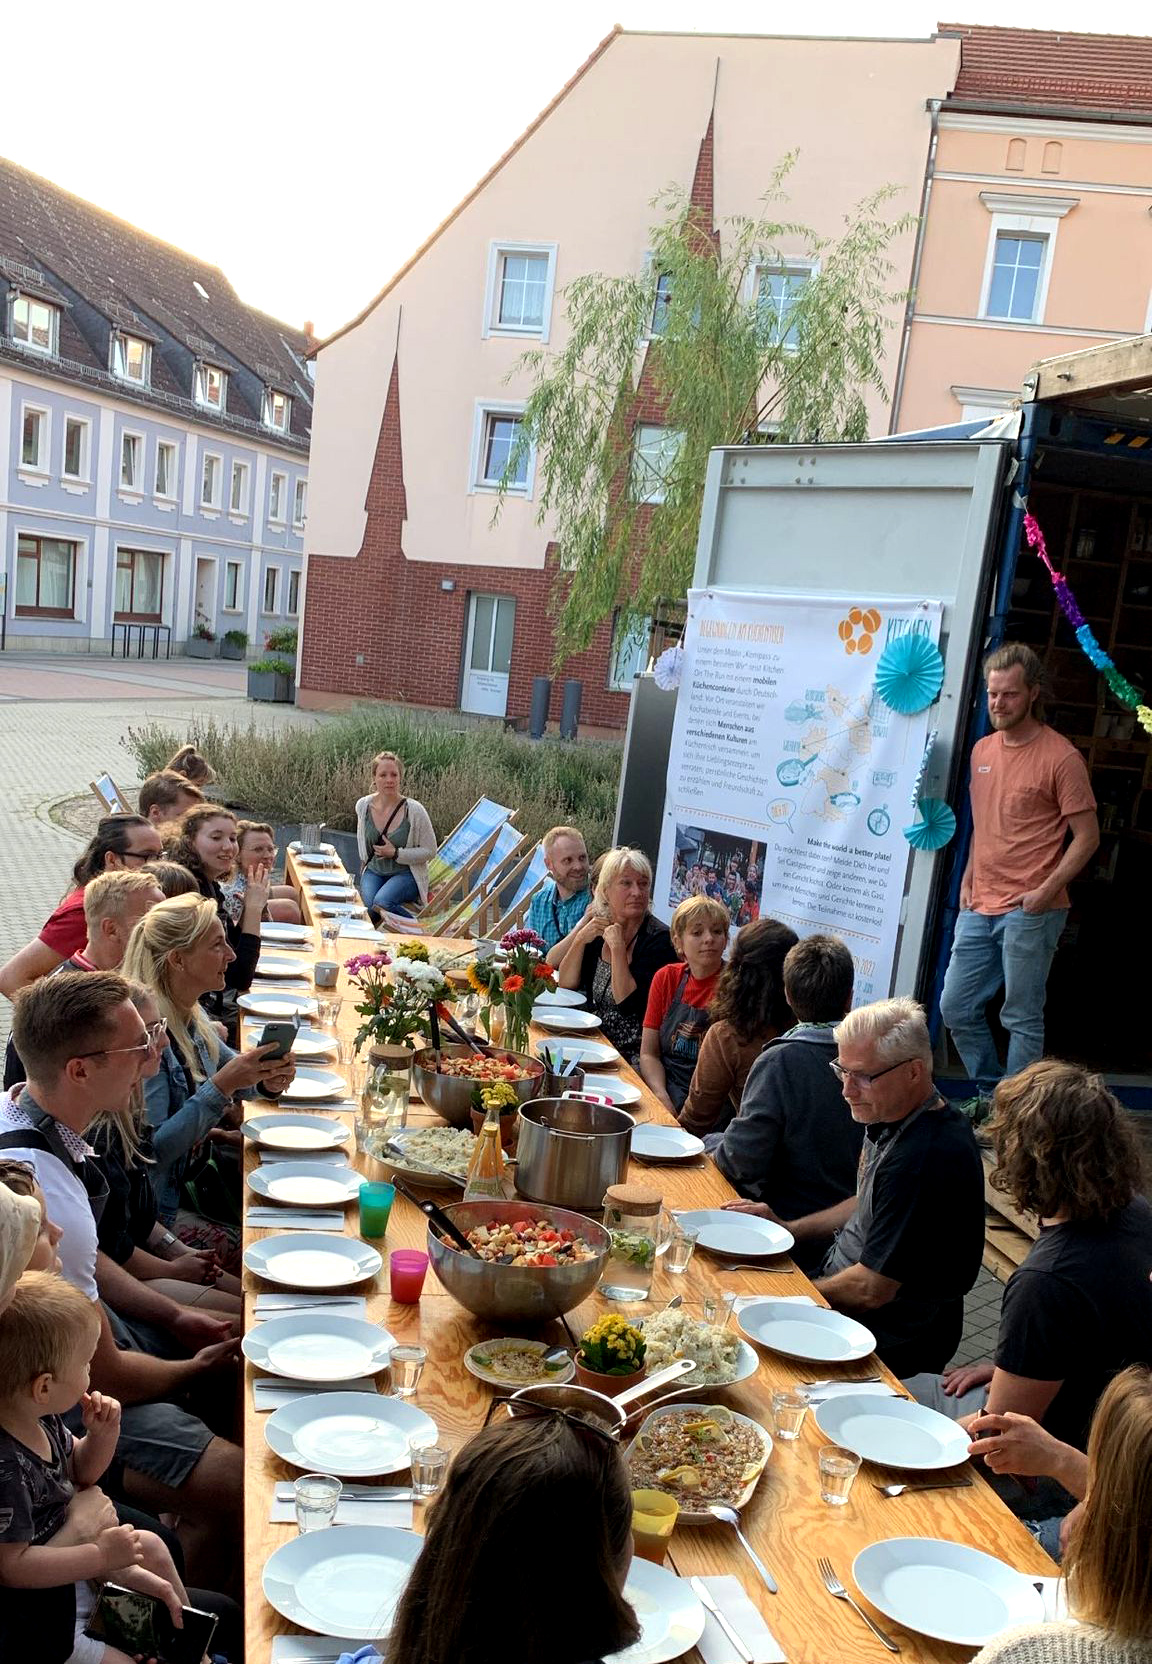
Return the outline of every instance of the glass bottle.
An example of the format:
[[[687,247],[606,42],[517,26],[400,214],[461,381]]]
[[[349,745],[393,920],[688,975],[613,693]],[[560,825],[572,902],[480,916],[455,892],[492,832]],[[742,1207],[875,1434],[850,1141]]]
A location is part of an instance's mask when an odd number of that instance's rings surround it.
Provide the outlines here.
[[[611,1247],[598,1290],[605,1298],[629,1301],[646,1300],[649,1296],[661,1231],[660,1221],[663,1198],[661,1194],[643,1185],[624,1183],[610,1186],[605,1193],[603,1223],[611,1238]]]
[[[465,1202],[484,1200],[506,1200],[508,1194],[505,1177],[505,1158],[502,1150],[499,1105],[493,1104],[488,1107],[469,1165],[464,1194]]]

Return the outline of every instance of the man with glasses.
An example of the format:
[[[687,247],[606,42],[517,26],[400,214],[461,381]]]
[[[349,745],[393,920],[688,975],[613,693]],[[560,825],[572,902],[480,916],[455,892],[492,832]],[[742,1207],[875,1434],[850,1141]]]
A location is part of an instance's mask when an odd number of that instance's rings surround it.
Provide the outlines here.
[[[865,1128],[856,1195],[821,1212],[784,1222],[800,1244],[836,1233],[814,1285],[833,1307],[859,1319],[875,1333],[878,1355],[899,1377],[945,1369],[962,1337],[964,1297],[976,1281],[984,1246],[983,1168],[972,1130],[964,1115],[943,1101],[932,1082],[932,1050],[924,1012],[918,1002],[902,996],[852,1010],[836,1028],[837,1058],[830,1063],[853,1120]]]
[[[45,1195],[48,1215],[63,1232],[58,1247],[63,1276],[95,1303],[121,1283],[165,1304],[98,1251],[97,1222],[107,1198],[107,1184],[83,1135],[98,1113],[124,1113],[154,1043],[129,996],[129,984],[115,972],[66,972],[45,978],[20,991],[14,1003],[13,1038],[29,1072],[27,1086],[0,1102],[0,1151],[30,1164]],[[199,1387],[212,1373],[233,1368],[239,1342],[219,1338],[230,1326],[206,1313],[175,1307],[187,1323],[185,1339],[201,1348],[192,1357],[160,1358],[119,1343],[107,1310],[100,1304],[101,1333],[91,1370],[93,1388],[119,1399],[124,1406],[117,1456],[123,1464],[122,1498],[153,1511],[179,1514],[191,1581],[218,1590],[235,1586],[236,1528],[242,1512],[242,1453],[236,1445],[214,1435],[203,1421],[171,1401]]]

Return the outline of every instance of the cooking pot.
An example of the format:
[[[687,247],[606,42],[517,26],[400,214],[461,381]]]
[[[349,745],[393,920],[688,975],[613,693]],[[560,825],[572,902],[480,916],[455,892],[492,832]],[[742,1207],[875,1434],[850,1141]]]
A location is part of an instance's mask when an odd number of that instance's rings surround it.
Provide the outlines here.
[[[578,1210],[600,1210],[607,1187],[626,1178],[634,1118],[622,1109],[573,1096],[534,1099],[520,1106],[516,1180],[517,1192],[530,1199]]]

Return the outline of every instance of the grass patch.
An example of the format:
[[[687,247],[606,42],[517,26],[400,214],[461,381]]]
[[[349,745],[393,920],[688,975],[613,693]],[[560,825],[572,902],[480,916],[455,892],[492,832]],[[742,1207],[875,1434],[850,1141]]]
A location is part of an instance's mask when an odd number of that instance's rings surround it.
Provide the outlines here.
[[[217,771],[222,796],[249,809],[254,817],[278,823],[323,822],[335,830],[354,831],[354,801],[370,788],[369,760],[377,751],[393,750],[406,761],[405,790],[425,804],[438,836],[443,838],[482,795],[517,809],[516,827],[535,841],[552,825],[569,822],[582,829],[593,858],[610,844],[622,752],[619,744],[595,741],[528,740],[486,724],[469,725],[467,717],[427,715],[386,708],[367,707],[340,713],[312,728],[271,731],[197,718],[189,728],[174,730],[157,721],[129,731],[122,744],[136,762],[141,778],[161,767],[180,745],[193,742]]]

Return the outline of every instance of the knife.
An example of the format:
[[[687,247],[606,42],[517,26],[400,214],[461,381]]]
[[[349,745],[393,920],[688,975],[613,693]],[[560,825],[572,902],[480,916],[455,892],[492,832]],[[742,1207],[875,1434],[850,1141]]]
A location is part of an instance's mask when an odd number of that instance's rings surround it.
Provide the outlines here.
[[[414,1492],[410,1487],[368,1486],[343,1484],[340,1496],[357,1501],[414,1501]],[[292,1483],[277,1483],[275,1487],[275,1499],[281,1502],[294,1500],[294,1487]]]
[[[865,1384],[879,1383],[884,1378],[878,1375],[872,1375],[867,1377],[851,1379],[843,1378],[838,1378],[814,1381],[804,1381],[796,1383],[796,1387],[809,1392],[827,1388],[853,1387]]]
[[[691,1587],[702,1603],[716,1620],[729,1641],[745,1664],[753,1664],[753,1656],[722,1611],[702,1578],[694,1576],[690,1578]]]

